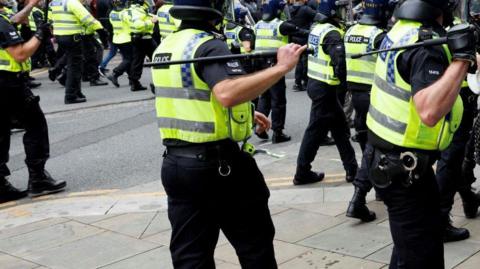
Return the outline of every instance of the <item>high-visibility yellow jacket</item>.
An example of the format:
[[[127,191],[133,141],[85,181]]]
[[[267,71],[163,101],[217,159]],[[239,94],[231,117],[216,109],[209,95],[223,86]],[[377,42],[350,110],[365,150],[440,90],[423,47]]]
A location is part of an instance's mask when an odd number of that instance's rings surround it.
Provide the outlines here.
[[[51,19],[53,23],[54,34],[59,36],[94,33],[95,31],[103,28],[99,21],[95,19],[81,3],[77,0],[52,0],[50,3],[50,7],[52,11]]]

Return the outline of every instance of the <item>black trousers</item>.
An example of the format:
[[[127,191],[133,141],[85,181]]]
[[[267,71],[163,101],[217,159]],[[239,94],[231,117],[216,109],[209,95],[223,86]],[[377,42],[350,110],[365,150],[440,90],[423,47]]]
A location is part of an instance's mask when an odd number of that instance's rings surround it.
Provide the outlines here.
[[[271,118],[272,120],[272,131],[281,131],[285,128],[286,112],[287,101],[286,98],[286,84],[285,77],[281,79],[267,91],[262,94],[259,99],[257,111],[261,112],[268,117],[271,111],[272,114]]]
[[[389,220],[391,233],[394,244],[389,269],[416,269],[427,268],[444,269],[444,256],[442,235],[444,227],[441,222],[440,203],[440,194],[433,169],[430,165],[423,174],[412,185],[408,187],[403,183],[407,178],[398,178],[387,188],[376,188],[377,192],[383,200],[388,209]],[[385,151],[381,152],[375,148],[372,154],[367,155],[368,169],[378,167],[378,162],[382,154],[391,154]],[[433,165],[433,161],[429,164]]]
[[[132,59],[132,45],[129,41],[129,43],[120,44],[116,44],[122,56],[122,62],[115,68],[114,68],[113,72],[116,76],[120,76],[124,73],[127,72],[127,74],[130,74],[130,71]]]
[[[467,89],[461,89],[461,95],[464,105],[464,111],[462,121],[455,135],[451,144],[446,150],[442,152],[441,157],[437,164],[436,174],[441,196],[441,205],[443,220],[448,221],[450,212],[453,206],[455,193],[459,190],[464,189],[470,189],[471,182],[467,182],[462,176],[462,162],[465,158],[467,145],[471,137],[472,126],[477,113],[477,96]]]
[[[367,162],[369,161],[368,156],[372,156],[374,148],[369,144],[367,143],[365,147],[365,150],[363,150],[362,158],[360,167],[358,170],[354,180],[352,184],[362,190],[363,192],[368,193],[373,187],[373,186],[369,178],[369,165]]]
[[[83,40],[82,49],[84,57],[83,65],[84,67],[82,75],[85,79],[90,81],[99,79],[100,75],[98,69],[99,63],[100,65],[99,58],[99,52],[103,54],[103,49],[96,39],[94,35],[84,35]],[[100,57],[101,59],[101,54]]]
[[[254,159],[249,155],[239,151],[237,144],[228,148],[222,162],[231,166],[231,175],[224,177],[219,175],[219,158],[214,157],[201,159],[176,156],[172,154],[167,154],[164,160],[162,168],[162,182],[168,196],[168,213],[172,228],[172,234],[170,247],[174,268],[178,269],[203,268],[208,269],[215,268],[214,252],[221,229],[235,249],[243,269],[266,269],[277,268],[273,247],[274,229],[268,206],[269,191],[262,175],[258,168]]]
[[[346,117],[337,97],[336,86],[329,86],[310,78],[308,83],[307,92],[312,102],[309,123],[304,135],[297,160],[297,171],[311,171],[311,164],[314,160],[321,142],[326,135],[330,131],[337,147],[345,170],[351,170],[357,167],[357,163],[354,150],[349,140],[345,131],[347,127]]]
[[[39,171],[43,171],[45,163],[49,157],[49,140],[47,123],[44,115],[39,105],[39,98],[35,96],[26,86],[23,78],[18,78],[14,73],[2,72],[0,74],[0,85],[2,85],[0,92],[0,177],[5,177],[11,175],[7,165],[9,156],[11,129],[11,121],[12,117],[19,121],[26,130],[23,140],[26,156],[26,163],[29,170]]]
[[[306,87],[308,82],[308,77],[307,73],[308,69],[308,57],[306,54],[302,54],[296,67],[295,72],[295,84],[298,85]]]
[[[366,121],[367,121],[367,116],[370,104],[370,92],[366,92],[352,91],[352,103],[355,111],[354,124],[355,129],[357,133],[357,137],[362,151],[366,150],[365,149],[368,138],[368,129]]]
[[[139,81],[142,75],[145,57],[152,59],[155,50],[157,46],[156,42],[152,38],[146,39],[140,38],[136,38],[132,37],[132,59],[130,75],[130,79],[134,81]]]
[[[56,38],[58,43],[61,48],[65,53],[66,60],[67,64],[67,75],[65,87],[65,99],[74,99],[81,94],[81,86],[82,66],[83,62],[82,49],[82,37],[79,35],[71,35],[69,36],[57,36]]]

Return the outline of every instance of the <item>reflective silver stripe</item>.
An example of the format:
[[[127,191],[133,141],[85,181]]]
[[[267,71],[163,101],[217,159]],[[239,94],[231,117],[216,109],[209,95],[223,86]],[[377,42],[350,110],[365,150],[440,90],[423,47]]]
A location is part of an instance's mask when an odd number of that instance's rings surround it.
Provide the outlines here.
[[[386,93],[398,98],[406,102],[409,102],[411,97],[411,93],[394,85],[388,83],[377,75],[375,75],[374,82],[375,85],[380,89]]]
[[[354,60],[361,60],[370,62],[374,62],[376,63],[377,58],[375,56],[371,55],[366,55],[368,56],[364,56],[360,58]],[[355,54],[347,53],[346,56],[347,58],[351,58],[352,54],[353,55]]]
[[[6,66],[10,65],[10,61],[8,60],[0,60],[0,65],[6,65]]]
[[[169,118],[161,117],[157,119],[159,128],[175,129],[180,130],[192,132],[202,133],[215,134],[215,124],[212,122],[199,122]]]
[[[162,25],[175,26],[175,25],[176,24],[172,23],[165,21],[158,21],[158,23]]]
[[[271,40],[282,41],[282,37],[278,36],[262,36],[258,35],[260,36],[256,36],[256,40]]]
[[[328,61],[323,60],[315,57],[314,56],[310,56],[309,55],[308,60],[313,62],[314,63],[322,65],[328,65]]]
[[[82,23],[88,20],[89,19],[93,18],[92,17],[91,15],[87,15],[80,20]]]
[[[62,11],[56,10],[51,12],[53,13],[51,14],[66,14],[74,16],[73,15],[72,13],[67,11]]]
[[[210,101],[211,93],[211,91],[209,90],[190,89],[184,88],[157,88],[155,89],[156,93],[156,96],[159,97],[171,98],[180,99],[184,99],[204,101]]]
[[[55,27],[54,25],[54,30],[83,30],[83,27],[79,26],[71,26],[59,27]]]
[[[160,29],[160,33],[172,33],[175,31],[172,30]]]
[[[54,23],[58,23],[69,24],[73,24],[77,25],[79,24],[75,21],[67,20],[58,20],[54,21]]]
[[[337,78],[333,77],[332,77],[329,75],[324,74],[316,71],[310,70],[309,69],[308,74],[309,74],[316,77],[320,77],[321,79],[328,80],[337,80]]]
[[[112,27],[113,30],[121,30],[124,28],[120,27]]]
[[[405,133],[407,126],[408,125],[404,123],[391,118],[377,110],[374,106],[371,105],[369,109],[369,113],[374,120],[378,123],[391,130],[398,133],[403,134]]]
[[[275,47],[255,47],[255,51],[260,51],[264,52],[267,51],[274,52],[278,49]]]
[[[347,70],[348,77],[349,76],[353,76],[368,79],[373,79],[374,75],[374,74],[370,72],[366,72],[356,71]]]

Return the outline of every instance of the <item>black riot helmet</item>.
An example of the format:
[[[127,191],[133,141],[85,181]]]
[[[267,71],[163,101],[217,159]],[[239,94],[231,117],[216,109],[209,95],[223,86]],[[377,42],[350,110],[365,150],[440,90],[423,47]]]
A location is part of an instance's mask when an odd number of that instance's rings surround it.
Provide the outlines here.
[[[458,5],[459,0],[405,0],[396,11],[394,16],[399,19],[405,19],[419,21],[434,21],[439,17],[443,15],[444,21],[444,25],[448,26],[452,24],[453,20],[453,13]]]
[[[222,20],[224,16],[228,18],[229,16],[233,18],[233,6],[231,0],[175,0],[173,6],[170,10],[170,13],[174,18],[182,20],[207,21],[218,21]]]

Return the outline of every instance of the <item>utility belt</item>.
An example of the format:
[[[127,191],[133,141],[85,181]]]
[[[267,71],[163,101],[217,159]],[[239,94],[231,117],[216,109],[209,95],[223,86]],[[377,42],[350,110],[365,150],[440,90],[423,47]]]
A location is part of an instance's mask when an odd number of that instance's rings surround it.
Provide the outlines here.
[[[231,166],[230,164],[233,156],[241,152],[240,148],[237,143],[228,139],[224,140],[210,143],[196,144],[189,145],[176,147],[172,146],[168,146],[164,154],[164,157],[171,155],[172,156],[184,158],[195,159],[202,161],[218,161],[219,165],[218,171],[220,175],[226,177],[230,175],[231,171]]]
[[[4,71],[0,71],[0,81],[5,81],[18,80],[22,80],[24,77],[24,73],[20,72],[14,72]]]
[[[136,41],[144,39],[150,39],[152,38],[151,34],[147,33],[131,33],[131,35],[132,41]]]
[[[436,160],[435,154],[432,152],[431,154],[413,150],[405,150],[401,151],[391,150],[384,150],[374,146],[370,158],[371,167],[369,173],[369,178],[376,187],[381,188],[386,188],[397,181],[406,187],[409,187],[422,178],[428,171]]]

